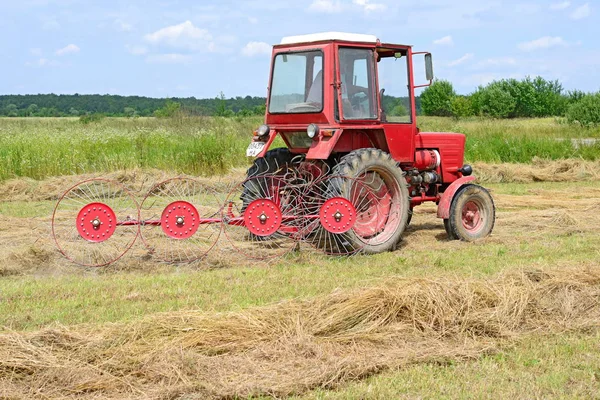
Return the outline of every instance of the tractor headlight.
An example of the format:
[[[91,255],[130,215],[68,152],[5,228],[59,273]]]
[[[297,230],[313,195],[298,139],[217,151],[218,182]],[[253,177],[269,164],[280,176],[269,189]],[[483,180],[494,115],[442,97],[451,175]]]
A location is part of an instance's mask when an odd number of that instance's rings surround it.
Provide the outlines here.
[[[257,134],[259,137],[263,137],[269,134],[270,130],[270,128],[268,125],[264,124],[257,129]]]
[[[317,136],[319,132],[319,128],[318,125],[314,124],[310,124],[307,128],[307,134],[309,138],[313,139]]]

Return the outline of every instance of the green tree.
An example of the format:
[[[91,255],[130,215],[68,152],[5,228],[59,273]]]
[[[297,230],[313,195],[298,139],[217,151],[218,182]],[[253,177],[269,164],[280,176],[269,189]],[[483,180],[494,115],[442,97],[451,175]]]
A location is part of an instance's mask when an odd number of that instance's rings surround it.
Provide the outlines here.
[[[220,92],[220,96],[216,98],[217,102],[217,104],[215,114],[217,116],[226,117],[230,117],[234,114],[232,110],[227,107],[227,102],[225,98],[224,92]]]
[[[421,95],[421,109],[424,115],[435,116],[452,116],[451,105],[451,101],[456,95],[452,85],[450,82],[443,80],[436,80],[432,85],[425,89]]]
[[[29,105],[27,109],[27,115],[30,116],[35,116],[37,113],[39,109],[38,105],[33,103]]]
[[[124,115],[129,118],[131,118],[137,115],[137,111],[132,107],[125,107],[124,110]]]
[[[14,117],[18,116],[18,109],[16,105],[14,104],[8,104],[5,109],[5,115],[7,115],[9,117]]]
[[[175,102],[171,100],[167,100],[164,106],[154,112],[154,116],[158,117],[159,118],[167,118],[175,116],[179,111],[181,107],[181,103]]]

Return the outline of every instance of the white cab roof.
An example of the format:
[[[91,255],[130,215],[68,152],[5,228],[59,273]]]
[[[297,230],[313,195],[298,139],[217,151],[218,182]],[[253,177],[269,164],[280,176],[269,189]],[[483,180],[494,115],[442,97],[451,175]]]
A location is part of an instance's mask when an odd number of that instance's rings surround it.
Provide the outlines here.
[[[323,33],[319,33],[303,35],[284,37],[281,42],[282,45],[290,44],[322,41],[331,40],[337,40],[372,43],[376,43],[378,39],[376,36],[372,35],[360,34],[337,32],[325,32]]]

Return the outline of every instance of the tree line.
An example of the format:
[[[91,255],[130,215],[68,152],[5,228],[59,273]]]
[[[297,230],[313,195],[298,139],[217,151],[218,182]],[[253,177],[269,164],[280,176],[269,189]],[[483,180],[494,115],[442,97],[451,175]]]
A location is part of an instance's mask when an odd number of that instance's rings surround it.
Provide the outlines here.
[[[577,90],[566,92],[558,80],[547,80],[541,77],[532,78],[528,77],[522,80],[508,79],[494,81],[484,86],[479,86],[473,93],[466,95],[458,95],[449,81],[437,80],[415,99],[417,114],[424,115],[463,118],[473,116],[481,116],[495,118],[525,118],[555,116],[565,117],[569,122],[591,125],[600,124],[600,93],[587,93]],[[27,95],[0,95],[0,116],[17,117],[51,117],[80,116],[87,120],[99,116],[133,117],[140,116],[168,117],[177,113],[188,115],[213,116],[241,116],[264,115],[266,98],[252,96],[228,98],[222,93],[217,97],[209,99],[183,98],[172,98],[162,99],[137,96],[99,95],[61,95],[49,94]],[[409,108],[408,99],[384,95],[382,101],[383,108],[389,116],[399,116],[406,115]]]
[[[481,116],[495,118],[529,118],[554,116],[559,117],[564,117],[570,122],[585,125],[593,125],[600,124],[600,93],[587,93],[578,90],[566,91],[558,80],[547,80],[539,76],[534,78],[528,77],[522,80],[512,79],[506,79],[494,81],[486,85],[479,86],[474,92],[468,95],[458,95],[455,91],[451,82],[444,80],[437,80],[421,94],[421,110],[424,115],[453,117],[457,119],[474,116]]]
[[[82,95],[78,94],[70,95],[43,94],[31,95],[0,95],[0,116],[11,117],[52,117],[83,116],[93,114],[100,114],[105,116],[126,117],[161,115],[174,104],[179,104],[179,109],[189,115],[215,116],[246,115],[264,115],[266,98],[248,96],[244,97],[226,98],[222,93],[217,97],[209,99],[183,98],[153,98],[138,96],[99,95]]]
[[[99,116],[126,117],[146,116],[167,117],[171,116],[178,112],[188,115],[229,117],[234,116],[241,116],[264,115],[265,111],[266,97],[244,97],[226,98],[222,92],[219,96],[211,99],[181,98],[168,98],[162,99],[137,96],[97,95],[61,95],[49,94],[27,95],[0,95],[0,116],[9,117],[83,117],[87,121]],[[389,115],[404,115],[409,99],[383,95],[383,106]],[[417,113],[420,111],[420,101],[417,97],[416,102]]]

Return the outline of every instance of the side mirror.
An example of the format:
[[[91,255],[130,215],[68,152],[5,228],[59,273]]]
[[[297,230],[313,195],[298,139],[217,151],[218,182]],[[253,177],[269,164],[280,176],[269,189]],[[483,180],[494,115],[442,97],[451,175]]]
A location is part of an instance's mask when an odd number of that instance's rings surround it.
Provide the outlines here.
[[[432,57],[431,53],[426,53],[424,57],[425,61],[425,65],[426,79],[430,81],[432,81],[434,78],[433,68]]]

